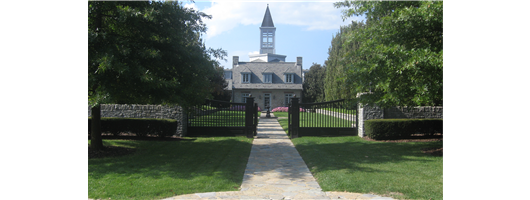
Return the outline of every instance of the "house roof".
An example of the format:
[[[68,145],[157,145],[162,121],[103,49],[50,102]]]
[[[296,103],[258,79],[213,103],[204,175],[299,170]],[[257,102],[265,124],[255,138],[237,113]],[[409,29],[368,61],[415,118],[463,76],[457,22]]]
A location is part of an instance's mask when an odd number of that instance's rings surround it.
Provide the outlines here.
[[[265,69],[261,72],[264,73],[273,73],[275,72],[271,69],[269,68],[271,67],[265,67]]]
[[[239,62],[237,66],[232,69],[233,73],[232,89],[291,89],[302,90],[302,81],[301,66],[297,66],[295,62]],[[284,83],[284,73],[287,72],[297,74],[294,78],[294,83]],[[251,83],[241,83],[241,73],[246,73],[248,72],[252,72]],[[269,73],[273,74],[272,79],[272,83],[264,83],[262,79],[264,73]]]
[[[241,67],[243,67],[241,71],[239,72],[251,73],[252,72],[248,67],[244,66]]]
[[[282,72],[285,74],[290,73],[288,74],[293,73],[297,73],[298,71],[296,69],[292,68],[288,68],[284,70],[286,71]]]
[[[274,27],[273,21],[270,13],[268,5],[267,6],[266,10],[261,27]]]

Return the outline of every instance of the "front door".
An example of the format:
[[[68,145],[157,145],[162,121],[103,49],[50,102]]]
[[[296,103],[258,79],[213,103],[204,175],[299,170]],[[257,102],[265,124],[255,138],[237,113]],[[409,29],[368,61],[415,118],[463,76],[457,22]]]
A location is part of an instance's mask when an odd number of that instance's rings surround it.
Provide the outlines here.
[[[271,105],[270,103],[270,94],[264,94],[264,110],[267,111],[267,106],[271,107],[270,106]],[[269,108],[271,109],[273,108]]]

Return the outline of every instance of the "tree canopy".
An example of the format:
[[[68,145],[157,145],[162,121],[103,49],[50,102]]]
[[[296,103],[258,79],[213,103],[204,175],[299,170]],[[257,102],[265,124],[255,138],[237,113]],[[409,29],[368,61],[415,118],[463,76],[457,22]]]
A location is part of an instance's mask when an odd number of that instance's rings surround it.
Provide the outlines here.
[[[408,2],[400,1],[345,1],[336,3],[335,7],[347,7],[342,17],[346,18],[354,15],[358,16],[366,15],[366,24],[363,28],[354,30],[346,35],[345,46],[358,42],[359,47],[352,51],[348,51],[345,55],[342,63],[346,69],[346,83],[351,85],[351,94],[365,94],[360,98],[361,103],[376,104],[384,107],[393,106],[442,105],[443,101],[443,1],[412,1]]]
[[[132,104],[177,104],[184,107],[201,103],[214,92],[217,72],[214,67],[220,65],[215,59],[224,59],[226,52],[221,49],[207,49],[201,39],[201,34],[206,31],[206,27],[201,18],[212,18],[204,13],[185,8],[179,2],[171,1],[131,1],[127,2],[109,1],[88,1],[88,97],[89,103],[92,107],[92,141],[91,146],[96,149],[103,148],[101,137],[100,124],[101,111],[99,105],[105,103]]]
[[[324,86],[324,78],[326,74],[326,67],[319,64],[313,63],[308,72],[304,74],[303,93],[303,101],[306,102],[321,102],[325,101]]]
[[[352,22],[352,24],[346,26],[342,26],[337,34],[332,38],[331,45],[328,50],[328,57],[325,63],[326,68],[326,72],[324,80],[324,86],[325,100],[329,101],[341,99],[351,99],[352,95],[350,94],[351,90],[351,85],[347,84],[346,83],[347,74],[345,72],[347,71],[345,67],[345,56],[347,52],[354,51],[359,47],[359,41],[351,42],[346,45],[346,35],[356,29],[363,27],[365,23]],[[350,60],[353,58],[349,58]]]
[[[172,1],[160,2],[156,1],[144,2],[115,2],[89,1],[88,5],[89,25],[88,33],[89,51],[88,76],[89,86],[89,104],[93,106],[102,103],[170,104],[188,105],[201,101],[209,95],[213,89],[209,79],[216,74],[214,67],[216,63],[215,58],[224,58],[226,52],[220,49],[206,49],[200,37],[206,30],[206,25],[202,22],[201,17],[211,18],[200,12],[185,8],[180,3]]]

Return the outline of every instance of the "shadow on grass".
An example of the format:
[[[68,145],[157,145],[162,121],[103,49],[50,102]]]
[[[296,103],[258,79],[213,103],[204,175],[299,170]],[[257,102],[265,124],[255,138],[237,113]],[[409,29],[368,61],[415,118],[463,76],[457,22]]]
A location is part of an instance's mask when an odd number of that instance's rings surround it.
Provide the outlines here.
[[[420,149],[431,148],[443,148],[443,141],[429,142],[405,142],[401,143],[368,141],[356,136],[348,137],[307,137],[297,138],[292,140],[300,154],[324,191],[344,191],[360,193],[373,193],[400,199],[443,199],[443,158],[424,153]]]
[[[443,147],[443,141],[429,142],[415,142],[399,143],[379,142],[365,141],[355,135],[350,137],[305,137],[294,139],[293,142],[299,152],[303,157],[308,166],[313,166],[312,172],[317,172],[331,170],[346,170],[351,172],[355,171],[374,172],[388,172],[390,171],[380,170],[368,167],[362,167],[361,164],[374,164],[397,163],[410,161],[431,162],[431,159],[425,159],[434,157],[428,154],[422,153],[420,149],[437,147],[439,148]]]
[[[194,139],[177,137],[175,136],[162,137],[152,136],[136,136],[133,134],[129,134],[123,133],[117,136],[110,134],[105,134],[101,136],[103,140],[133,140],[152,141],[192,141],[196,139]],[[91,137],[89,133],[88,140],[91,140]]]
[[[179,188],[185,188],[191,191],[198,190],[207,183],[197,183],[192,180],[200,177],[208,177],[203,179],[211,182],[220,181],[219,185],[234,183],[240,186],[252,144],[250,139],[239,137],[232,137],[230,138],[200,138],[192,140],[168,141],[144,141],[138,140],[130,141],[122,140],[104,141],[104,145],[111,143],[121,146],[136,148],[136,154],[114,158],[89,159],[89,169],[88,167],[89,179],[97,181],[104,181],[110,177],[124,178],[131,181],[135,179],[146,179],[150,180],[157,179],[171,179],[169,184],[173,184],[172,189],[178,191],[190,192]]]

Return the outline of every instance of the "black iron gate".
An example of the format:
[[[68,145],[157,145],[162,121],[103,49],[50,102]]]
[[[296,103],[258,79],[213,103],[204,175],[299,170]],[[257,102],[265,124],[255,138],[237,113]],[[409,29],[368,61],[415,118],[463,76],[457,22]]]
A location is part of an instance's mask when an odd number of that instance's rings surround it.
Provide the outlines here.
[[[257,116],[258,118],[257,106],[254,102],[254,98],[248,97],[246,103],[236,103],[206,99],[202,105],[192,107],[188,109],[187,120],[187,132],[186,136],[190,137],[211,136],[245,136],[251,138],[257,134]]]
[[[340,100],[317,103],[299,103],[299,98],[292,98],[289,105],[288,118],[288,131],[291,138],[295,138],[305,136],[353,136],[357,135],[357,105],[355,101],[342,99]]]

